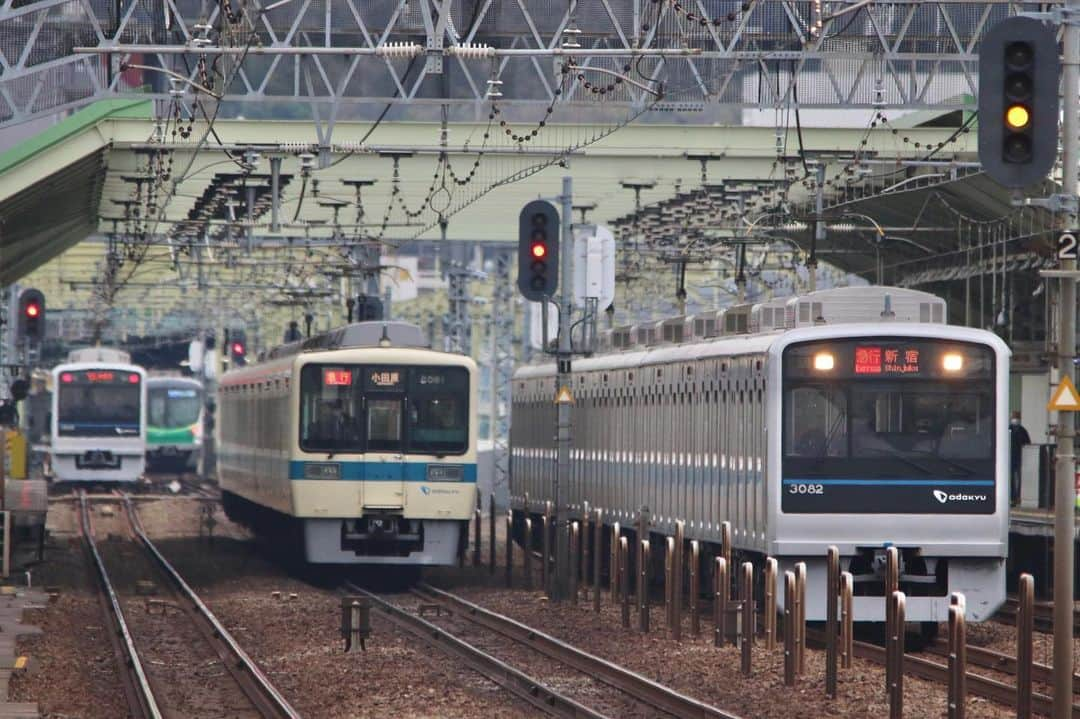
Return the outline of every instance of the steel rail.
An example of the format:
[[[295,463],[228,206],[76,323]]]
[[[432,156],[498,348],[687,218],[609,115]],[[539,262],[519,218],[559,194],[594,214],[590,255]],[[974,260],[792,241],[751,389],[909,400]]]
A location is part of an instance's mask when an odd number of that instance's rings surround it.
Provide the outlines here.
[[[1017,687],[969,671],[966,675],[967,693],[996,701],[1012,708],[1016,708]],[[948,666],[925,659],[909,655],[904,655],[904,674],[940,684],[948,684]],[[853,649],[854,656],[884,665],[886,658],[886,651],[884,647],[864,642],[854,642]],[[1037,714],[1050,715],[1052,711],[1053,700],[1050,696],[1039,693],[1032,693],[1032,708]],[[807,629],[807,638],[812,637],[817,643],[824,644],[824,633]],[[1073,703],[1071,715],[1075,719],[1080,719],[1080,705]]]
[[[197,624],[202,634],[222,658],[227,668],[245,694],[263,716],[272,718],[299,719],[300,715],[285,699],[198,596],[146,535],[129,496],[121,495],[128,518],[136,536],[183,597],[191,603],[195,610],[194,616],[200,620]]]
[[[967,663],[1013,675],[1017,674],[1017,658],[1011,655],[981,647],[967,645],[966,650]],[[1052,684],[1052,668],[1048,665],[1037,662],[1032,662],[1032,679],[1036,682]],[[939,639],[925,649],[940,656],[947,656],[948,648],[948,642]],[[1080,694],[1080,675],[1074,673],[1074,694]]]
[[[427,644],[463,661],[468,667],[502,687],[547,715],[569,719],[606,719],[604,715],[585,706],[547,686],[510,665],[488,654],[422,618],[362,588],[347,582],[345,586],[349,592],[361,595],[371,600],[375,609],[379,611],[396,626]]]
[[[732,714],[677,692],[663,685],[602,658],[598,657],[508,617],[493,612],[457,596],[421,582],[418,587],[457,613],[461,617],[530,647],[542,654],[592,676],[648,705],[681,718],[726,719],[738,719],[737,715]]]
[[[1034,605],[1034,628],[1041,633],[1053,634],[1053,602],[1039,602]],[[995,619],[1007,624],[1015,625],[1018,608],[1017,600],[1013,595],[1006,599],[1006,603],[995,615]],[[1072,630],[1074,637],[1080,637],[1080,608],[1074,608]]]
[[[115,626],[115,633],[110,632],[110,638],[122,661],[121,672],[130,709],[135,717],[149,719],[161,719],[162,715],[125,619],[119,601],[93,537],[91,529],[85,492],[80,490],[78,496],[80,507],[80,520],[83,539],[93,558],[104,600],[104,608]]]

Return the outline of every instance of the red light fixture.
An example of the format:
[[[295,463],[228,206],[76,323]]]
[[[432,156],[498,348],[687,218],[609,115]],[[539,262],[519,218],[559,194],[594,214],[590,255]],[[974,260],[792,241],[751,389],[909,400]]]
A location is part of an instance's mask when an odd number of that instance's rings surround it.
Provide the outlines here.
[[[61,381],[64,383],[71,383],[75,380],[71,373],[63,373],[61,376]]]
[[[547,254],[547,250],[546,246],[542,243],[533,243],[531,250],[532,256],[537,259],[543,259]]]
[[[28,304],[25,309],[26,315],[31,318],[35,318],[39,316],[40,312],[39,306],[35,304]]]
[[[133,384],[137,384],[139,381],[139,377],[138,375],[133,373],[128,376],[128,379],[129,383]]]
[[[243,354],[244,348],[241,343],[233,343],[232,349],[234,354]]]

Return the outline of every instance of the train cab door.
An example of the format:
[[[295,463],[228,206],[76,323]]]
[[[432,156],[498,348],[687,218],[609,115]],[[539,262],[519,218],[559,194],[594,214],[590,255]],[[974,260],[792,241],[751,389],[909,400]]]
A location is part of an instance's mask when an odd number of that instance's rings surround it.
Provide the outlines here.
[[[362,495],[363,509],[403,509],[406,503],[404,449],[404,416],[405,408],[404,395],[396,392],[368,393],[364,399],[364,413],[367,441],[367,457],[363,469],[364,486]]]

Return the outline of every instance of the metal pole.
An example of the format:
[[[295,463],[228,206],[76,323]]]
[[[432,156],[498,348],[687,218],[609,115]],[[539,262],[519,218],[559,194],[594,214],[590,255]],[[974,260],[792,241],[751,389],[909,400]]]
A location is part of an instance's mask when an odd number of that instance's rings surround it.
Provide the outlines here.
[[[270,157],[271,175],[271,221],[270,232],[275,233],[280,232],[280,218],[279,218],[281,194],[280,193],[280,176],[282,157]]]
[[[1054,555],[1053,583],[1054,587],[1053,719],[1068,719],[1072,714],[1073,636],[1074,537],[1075,503],[1074,416],[1072,412],[1058,412],[1055,484]],[[1080,25],[1069,22],[1064,25],[1063,92],[1063,121],[1061,132],[1063,151],[1063,169],[1062,190],[1064,194],[1076,197],[1080,167],[1080,96],[1077,91],[1080,81]],[[1060,313],[1057,364],[1060,377],[1074,379],[1073,362],[1076,346],[1076,281],[1072,278],[1063,278],[1060,284]],[[1077,219],[1075,210],[1060,214],[1062,229],[1075,228]],[[1076,260],[1063,260],[1062,270],[1076,270]],[[1067,0],[1067,7],[1080,7],[1080,0]]]
[[[558,355],[558,387],[569,388],[571,379],[571,316],[573,309],[573,293],[572,177],[563,177],[561,201],[562,240],[561,248]],[[568,572],[567,509],[561,494],[570,476],[570,447],[571,403],[561,401],[557,406],[557,464],[553,495],[556,513],[555,524],[556,537],[555,548],[555,577],[552,598],[558,602],[566,597],[568,589]]]
[[[824,242],[826,234],[825,222],[822,217],[824,200],[824,188],[826,168],[823,160],[817,164],[816,173],[815,222],[814,231],[807,262],[807,266],[809,277],[809,292],[816,291],[817,252],[818,244]]]
[[[837,618],[837,612],[840,564],[839,549],[834,545],[830,545],[827,549],[827,572],[826,625],[826,694],[831,698],[835,699],[837,695],[838,637],[839,628]]]

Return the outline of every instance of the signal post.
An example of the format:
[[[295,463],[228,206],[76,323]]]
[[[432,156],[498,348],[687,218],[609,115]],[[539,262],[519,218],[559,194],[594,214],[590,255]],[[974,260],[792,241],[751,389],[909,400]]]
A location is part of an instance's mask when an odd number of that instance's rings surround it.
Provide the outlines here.
[[[1075,493],[1074,479],[1075,473],[1074,442],[1075,421],[1073,412],[1059,412],[1055,475],[1054,592],[1053,711],[1055,719],[1067,719],[1072,716],[1073,652],[1073,621]],[[1067,211],[1061,214],[1063,229],[1075,228],[1077,220],[1077,191],[1080,156],[1080,121],[1080,98],[1077,91],[1080,81],[1080,30],[1071,14],[1066,14],[1063,45],[1064,67],[1062,82],[1064,105],[1064,121],[1062,125],[1063,165],[1062,192],[1069,199]],[[1061,280],[1057,362],[1060,378],[1072,380],[1074,371],[1073,357],[1076,353],[1076,259],[1062,261],[1062,268],[1075,276]],[[1080,4],[1080,0],[1067,0],[1065,10],[1074,11]]]
[[[998,22],[983,38],[979,53],[979,158],[985,173],[998,183],[1015,191],[1014,204],[1041,206],[1058,213],[1060,269],[1041,272],[1044,277],[1059,279],[1055,358],[1060,385],[1047,408],[1057,412],[1055,465],[1053,714],[1054,719],[1068,719],[1072,714],[1075,487],[1075,412],[1080,404],[1073,384],[1077,311],[1076,283],[1078,279],[1075,230],[1077,226],[1080,149],[1080,24],[1080,0],[1066,0],[1065,5],[1043,13],[1027,13]],[[1021,189],[1046,179],[1057,158],[1059,93],[1064,102],[1060,132],[1063,171],[1061,192],[1048,198],[1021,198]],[[1063,58],[1058,58],[1055,24],[1064,24]]]
[[[555,507],[555,567],[545,588],[552,599],[558,601],[568,598],[570,561],[568,511],[564,498],[570,467],[571,407],[573,401],[570,383],[572,349],[571,338],[571,318],[574,308],[572,206],[572,178],[564,177],[560,196],[561,216],[552,203],[545,200],[535,200],[526,204],[519,216],[518,289],[525,298],[542,304],[543,350],[548,353],[548,304],[555,293],[560,273],[563,279],[559,296],[559,328],[556,354],[557,366],[557,383],[555,401],[557,405],[556,440],[557,452],[552,494]]]

